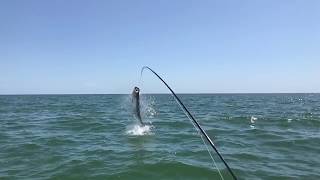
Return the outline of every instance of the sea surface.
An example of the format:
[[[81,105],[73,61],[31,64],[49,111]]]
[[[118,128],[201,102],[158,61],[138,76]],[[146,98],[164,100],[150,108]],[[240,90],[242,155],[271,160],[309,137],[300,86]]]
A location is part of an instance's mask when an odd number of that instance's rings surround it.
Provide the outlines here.
[[[208,147],[213,156],[213,162],[198,132],[180,108],[172,96],[168,94],[156,95],[142,95],[141,105],[145,127],[140,127],[132,112],[130,95],[18,95],[0,96],[0,179],[102,179],[121,179],[135,180],[147,179],[184,180],[221,179],[218,169],[224,179],[232,179],[225,167],[214,152]],[[180,94],[179,96],[211,138],[226,161],[239,179],[320,179],[320,94]]]

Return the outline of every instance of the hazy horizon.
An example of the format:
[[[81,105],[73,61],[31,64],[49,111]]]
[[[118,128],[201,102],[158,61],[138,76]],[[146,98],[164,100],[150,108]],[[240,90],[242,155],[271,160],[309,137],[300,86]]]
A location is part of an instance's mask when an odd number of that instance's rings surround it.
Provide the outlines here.
[[[252,95],[257,94],[320,94],[319,92],[270,92],[262,92],[254,93],[256,92],[240,93],[236,93],[228,92],[220,93],[222,92],[210,93],[191,93],[183,92],[181,93],[175,93],[178,95],[220,95],[218,94],[225,95],[231,95],[252,94]],[[77,93],[71,94],[73,93],[61,94],[56,94],[52,93],[50,94],[44,93],[41,93],[37,94],[0,94],[0,96],[8,96],[12,95],[13,96],[18,95],[16,96],[23,95],[129,95],[132,93],[91,93],[93,94],[87,93]],[[171,93],[140,93],[143,95],[171,95]]]

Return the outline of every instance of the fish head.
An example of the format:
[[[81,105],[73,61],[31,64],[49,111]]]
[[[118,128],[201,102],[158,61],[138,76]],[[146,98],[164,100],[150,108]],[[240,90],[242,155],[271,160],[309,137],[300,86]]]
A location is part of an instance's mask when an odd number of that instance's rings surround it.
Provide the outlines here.
[[[140,90],[138,87],[134,87],[132,94],[134,96],[139,96]]]

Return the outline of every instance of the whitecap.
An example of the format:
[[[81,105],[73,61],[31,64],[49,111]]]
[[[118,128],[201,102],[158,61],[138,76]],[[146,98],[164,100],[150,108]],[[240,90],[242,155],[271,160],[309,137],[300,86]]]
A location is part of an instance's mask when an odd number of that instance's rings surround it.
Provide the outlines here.
[[[253,117],[255,116],[251,116],[251,120],[250,118],[251,123],[255,123],[255,121],[259,118]]]

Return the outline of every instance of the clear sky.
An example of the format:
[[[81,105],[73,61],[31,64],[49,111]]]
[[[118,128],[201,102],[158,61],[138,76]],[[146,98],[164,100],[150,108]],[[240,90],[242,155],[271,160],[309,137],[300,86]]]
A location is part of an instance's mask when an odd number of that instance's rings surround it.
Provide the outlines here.
[[[147,0],[85,0],[0,0],[0,94],[59,93],[130,93],[135,85],[143,86],[142,91],[152,93],[157,92],[164,93],[168,92],[159,81],[148,72],[144,73],[142,84],[139,84],[141,66],[148,65],[159,73],[179,93],[229,93],[270,92],[320,92],[320,0],[221,0],[217,1],[211,0],[161,0],[157,1]]]

